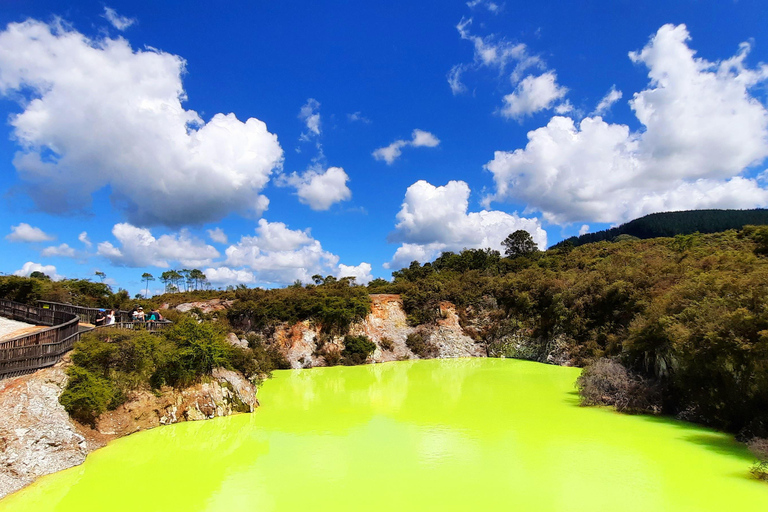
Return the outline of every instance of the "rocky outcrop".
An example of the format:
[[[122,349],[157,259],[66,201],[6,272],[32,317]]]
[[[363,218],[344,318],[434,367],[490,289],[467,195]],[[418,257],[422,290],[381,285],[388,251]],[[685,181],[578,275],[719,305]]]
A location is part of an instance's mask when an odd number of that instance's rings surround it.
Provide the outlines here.
[[[202,313],[207,314],[213,313],[225,310],[233,304],[233,300],[217,299],[210,299],[212,300],[184,303],[175,306],[175,309],[181,312],[187,312],[198,308]],[[164,303],[163,308],[168,310],[168,305]]]
[[[96,439],[85,435],[86,428],[74,423],[57,400],[68,379],[61,364],[39,371],[32,375],[0,381],[0,498],[32,482],[37,477],[81,464],[88,452],[103,445]]]
[[[417,357],[406,347],[406,337],[418,329],[408,325],[401,296],[393,294],[372,294],[371,299],[371,311],[363,320],[350,326],[349,334],[357,336],[366,335],[377,347],[370,360],[376,363]],[[285,324],[277,328],[271,337],[294,369],[328,365],[328,358],[323,354],[332,353],[339,354],[343,347],[344,336],[338,335],[332,336],[322,332],[321,326],[309,321],[305,321],[292,324]],[[439,358],[470,357],[481,357],[486,355],[483,347],[475,343],[461,328],[455,307],[449,302],[440,303],[441,317],[435,326],[420,326],[419,331],[425,335],[428,341],[437,347]]]
[[[166,387],[158,394],[147,391],[136,391],[125,404],[100,416],[94,429],[79,424],[71,419],[58,400],[67,382],[65,369],[68,362],[64,361],[55,366],[26,376],[0,381],[0,498],[25,486],[40,476],[81,464],[88,453],[106,444],[109,440],[165,424],[205,419],[243,412],[251,412],[258,406],[253,385],[238,373],[217,368],[209,380],[181,390]]]
[[[440,317],[437,322],[437,327],[429,333],[428,341],[438,348],[438,358],[475,357],[482,357],[486,355],[485,351],[482,345],[475,343],[473,339],[466,335],[459,322],[459,318],[454,305],[449,302],[442,302],[439,304],[440,310]]]

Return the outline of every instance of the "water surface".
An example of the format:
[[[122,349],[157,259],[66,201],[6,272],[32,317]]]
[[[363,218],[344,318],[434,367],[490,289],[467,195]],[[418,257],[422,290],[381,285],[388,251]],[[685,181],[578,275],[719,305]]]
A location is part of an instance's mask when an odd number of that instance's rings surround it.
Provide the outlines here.
[[[727,435],[685,423],[651,417],[622,415],[604,408],[579,408],[573,384],[580,370],[514,360],[464,359],[396,362],[376,365],[277,372],[258,392],[262,406],[255,414],[164,427],[123,438],[90,455],[84,465],[42,479],[32,486],[0,502],[1,511],[227,511],[511,511],[768,511],[768,485],[749,479],[750,454]]]

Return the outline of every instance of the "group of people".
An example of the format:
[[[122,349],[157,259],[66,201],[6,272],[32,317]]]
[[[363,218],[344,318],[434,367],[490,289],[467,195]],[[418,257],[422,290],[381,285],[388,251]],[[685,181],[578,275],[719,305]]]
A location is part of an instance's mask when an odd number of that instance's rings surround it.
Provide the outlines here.
[[[163,318],[159,311],[156,309],[152,309],[149,313],[145,313],[142,306],[138,306],[133,309],[131,314],[134,321],[141,322],[161,321]]]
[[[94,325],[98,327],[98,326],[111,325],[115,323],[115,314],[114,310],[109,310],[108,312],[104,309],[100,309],[97,313],[95,318]]]
[[[131,313],[131,317],[134,322],[151,322],[164,320],[158,309],[152,309],[149,313],[145,313],[142,307],[138,306],[139,307],[134,307]],[[99,309],[96,315],[94,323],[95,326],[103,326],[112,325],[116,323],[115,310],[111,310]]]

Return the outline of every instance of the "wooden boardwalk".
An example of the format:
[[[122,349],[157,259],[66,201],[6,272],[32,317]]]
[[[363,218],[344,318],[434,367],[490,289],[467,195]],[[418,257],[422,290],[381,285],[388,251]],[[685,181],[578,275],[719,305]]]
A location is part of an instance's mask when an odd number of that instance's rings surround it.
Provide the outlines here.
[[[65,353],[69,351],[80,338],[81,333],[95,329],[92,323],[99,309],[80,307],[69,304],[39,301],[42,307],[27,305],[0,299],[0,316],[14,320],[43,327],[35,332],[27,333],[0,341],[0,379],[22,375],[50,366],[58,362]],[[120,310],[117,314],[118,321],[111,325],[97,327],[101,329],[115,328],[145,330],[153,333],[166,329],[173,324],[168,321],[155,321],[143,322],[133,321],[129,312]]]
[[[71,349],[75,342],[79,340],[80,336],[79,315],[62,311],[56,311],[40,307],[21,304],[6,300],[0,300],[0,316],[34,325],[45,326],[42,330],[14,337],[0,342],[0,379],[26,374],[54,364],[60,360],[61,356]]]

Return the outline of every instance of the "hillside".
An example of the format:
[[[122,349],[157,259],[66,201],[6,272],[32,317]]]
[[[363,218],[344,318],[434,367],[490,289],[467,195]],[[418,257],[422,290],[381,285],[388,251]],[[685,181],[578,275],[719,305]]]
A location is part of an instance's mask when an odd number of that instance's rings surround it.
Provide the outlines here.
[[[691,234],[697,232],[706,234],[721,232],[731,229],[741,229],[746,225],[768,225],[768,209],[736,210],[711,210],[698,210],[656,213],[647,215],[616,227],[605,230],[572,237],[562,241],[553,247],[557,248],[569,244],[576,246],[602,241],[613,241],[618,235],[626,235],[643,239],[662,237],[671,237],[682,234]]]

